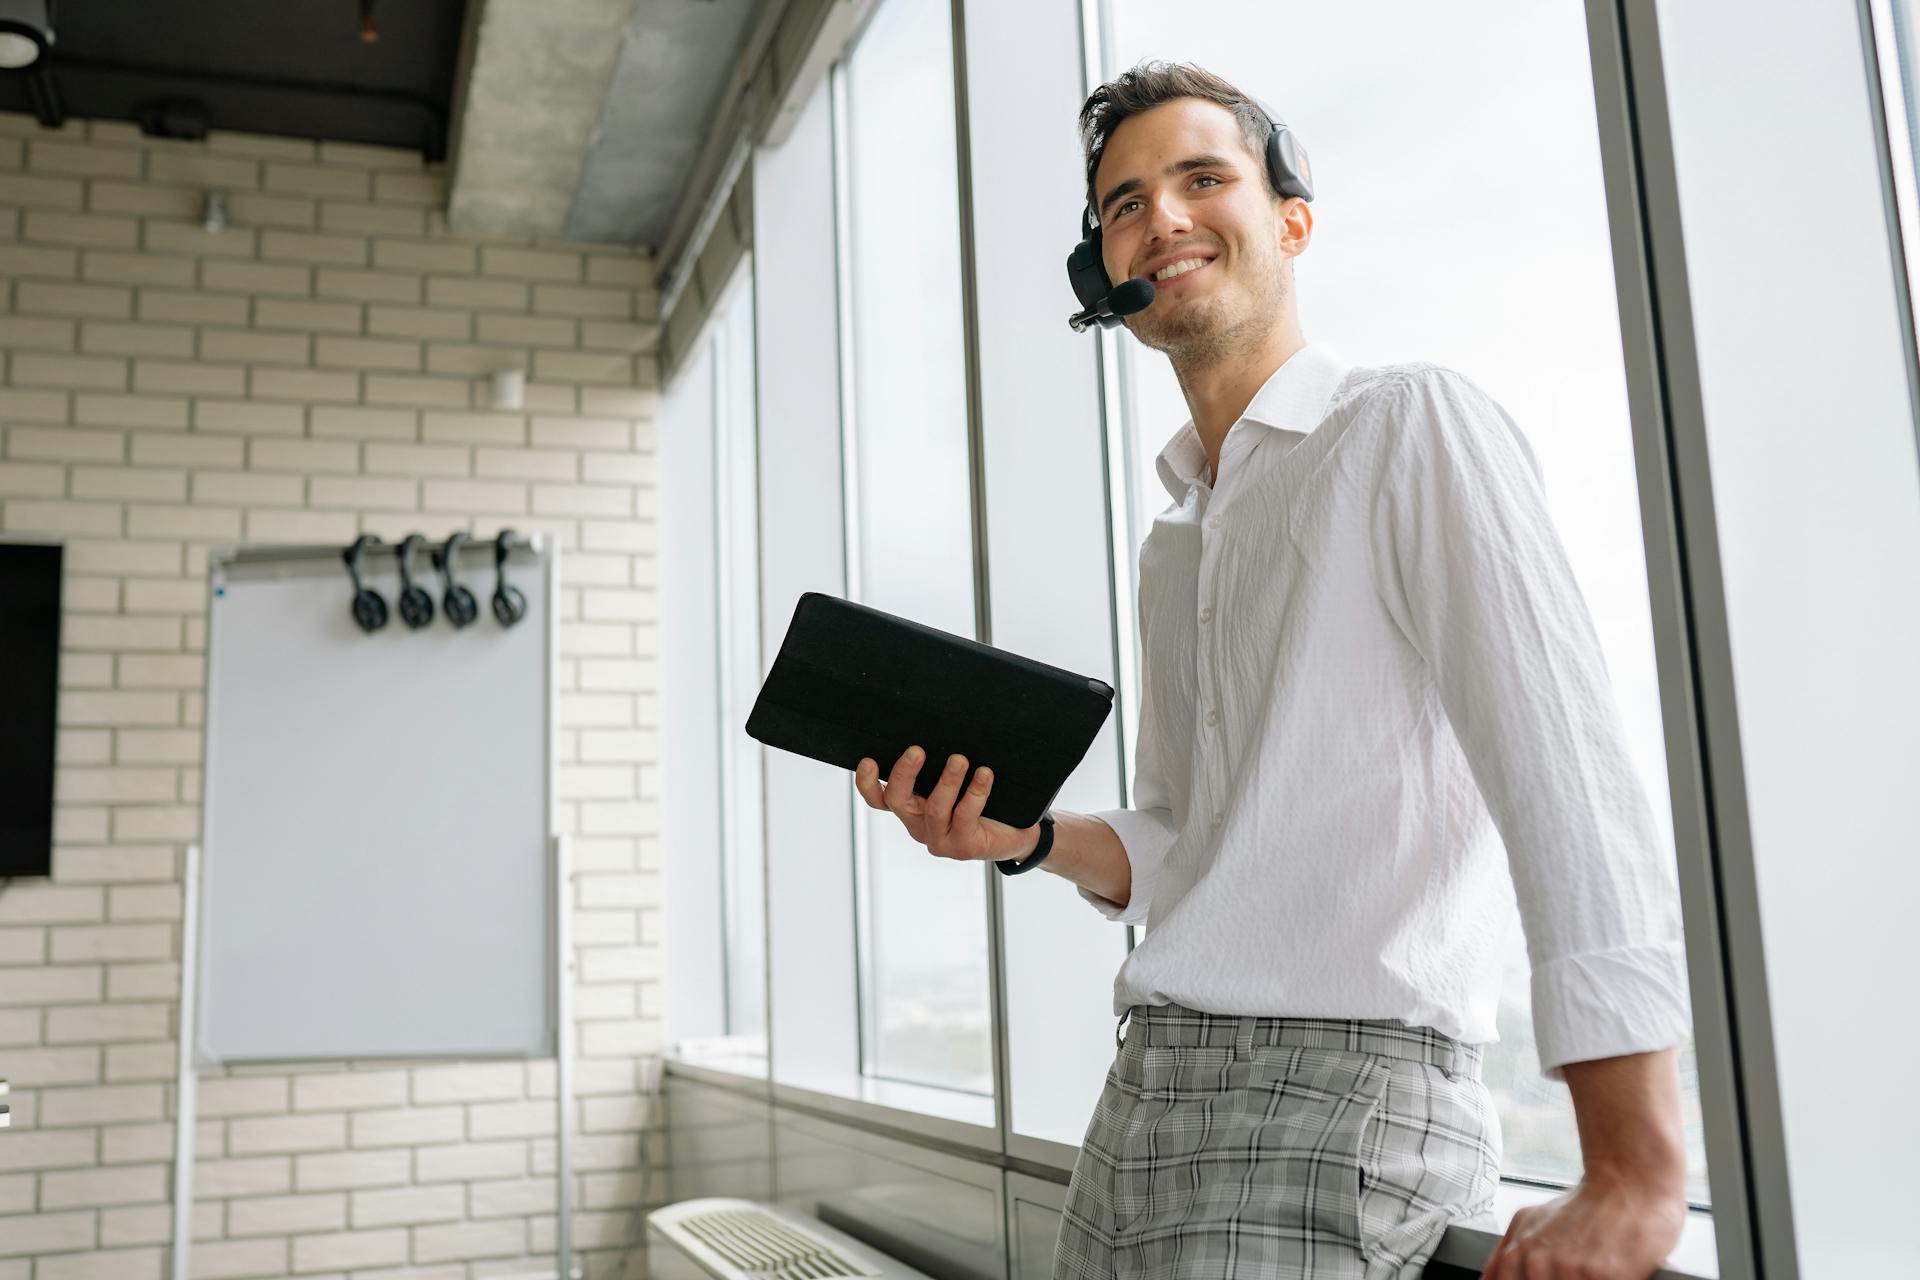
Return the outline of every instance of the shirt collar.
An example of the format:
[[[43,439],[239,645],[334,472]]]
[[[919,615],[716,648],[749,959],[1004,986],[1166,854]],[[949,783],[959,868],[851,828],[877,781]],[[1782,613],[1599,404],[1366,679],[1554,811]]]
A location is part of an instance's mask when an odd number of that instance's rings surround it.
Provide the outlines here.
[[[1326,344],[1309,344],[1293,354],[1261,386],[1236,424],[1243,422],[1301,435],[1309,435],[1325,416],[1328,401],[1352,367]],[[1190,418],[1166,445],[1157,458],[1156,469],[1164,486],[1175,501],[1183,500],[1190,486],[1203,479],[1206,465],[1205,448]]]

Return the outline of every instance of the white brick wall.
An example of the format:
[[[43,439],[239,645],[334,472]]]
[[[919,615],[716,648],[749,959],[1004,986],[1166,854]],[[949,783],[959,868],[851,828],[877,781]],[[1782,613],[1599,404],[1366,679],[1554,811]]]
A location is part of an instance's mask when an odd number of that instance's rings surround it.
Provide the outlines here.
[[[182,845],[197,836],[206,552],[233,540],[323,540],[502,524],[551,533],[564,549],[560,820],[576,834],[580,1169],[575,1233],[589,1277],[619,1275],[660,1178],[641,1164],[650,1117],[638,1063],[659,1046],[656,811],[657,675],[651,264],[621,247],[469,240],[445,229],[443,179],[411,153],[228,134],[198,145],[146,140],[124,123],[75,123],[49,134],[26,117],[0,114],[0,535],[67,544],[54,875],[0,892],[0,1076],[12,1079],[15,1127],[0,1131],[0,1280],[160,1280],[171,1232],[171,1147]],[[555,1239],[550,1062],[244,1067],[200,1081],[194,1277],[484,1277],[540,1273]],[[525,412],[494,412],[486,373],[510,364],[530,370]],[[207,234],[196,215],[207,185],[227,190],[233,226]]]

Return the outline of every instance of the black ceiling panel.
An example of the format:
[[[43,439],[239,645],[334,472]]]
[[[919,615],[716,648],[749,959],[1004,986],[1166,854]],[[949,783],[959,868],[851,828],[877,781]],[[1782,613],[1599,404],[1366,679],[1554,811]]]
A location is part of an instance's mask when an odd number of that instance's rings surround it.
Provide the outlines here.
[[[358,0],[56,0],[52,77],[66,116],[140,121],[145,105],[159,99],[193,99],[203,103],[210,128],[421,149],[435,160],[444,156],[463,15],[469,0],[375,0],[373,14],[380,38],[371,44],[361,40]],[[26,77],[0,73],[0,109],[31,112],[34,103]]]

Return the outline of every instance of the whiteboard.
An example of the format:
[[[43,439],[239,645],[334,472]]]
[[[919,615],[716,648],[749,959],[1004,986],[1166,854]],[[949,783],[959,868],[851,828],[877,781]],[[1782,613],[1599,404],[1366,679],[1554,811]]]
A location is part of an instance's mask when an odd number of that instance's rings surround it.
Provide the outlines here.
[[[530,602],[524,621],[503,629],[491,615],[492,545],[463,554],[461,578],[479,597],[481,616],[464,630],[452,627],[440,606],[441,585],[423,552],[415,557],[416,579],[436,598],[433,624],[413,632],[399,618],[397,569],[390,552],[369,551],[362,575],[387,601],[391,618],[382,630],[363,634],[350,617],[351,586],[337,549],[295,548],[216,553],[211,572],[197,1049],[202,1063],[400,1057],[550,1056],[555,1052],[553,859],[550,851],[555,564],[544,547],[515,551],[506,571]]]

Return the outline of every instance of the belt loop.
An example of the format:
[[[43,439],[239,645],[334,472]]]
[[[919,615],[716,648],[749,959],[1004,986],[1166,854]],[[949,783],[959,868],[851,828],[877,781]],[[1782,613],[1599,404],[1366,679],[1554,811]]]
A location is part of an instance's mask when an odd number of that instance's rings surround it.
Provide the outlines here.
[[[1133,1009],[1129,1008],[1120,1015],[1116,1029],[1116,1047],[1124,1050],[1125,1042],[1125,1032]]]
[[[1252,1057],[1253,1040],[1258,1018],[1249,1015],[1240,1017],[1238,1021],[1234,1045],[1235,1059],[1245,1059]]]

